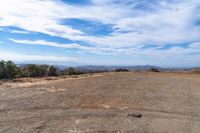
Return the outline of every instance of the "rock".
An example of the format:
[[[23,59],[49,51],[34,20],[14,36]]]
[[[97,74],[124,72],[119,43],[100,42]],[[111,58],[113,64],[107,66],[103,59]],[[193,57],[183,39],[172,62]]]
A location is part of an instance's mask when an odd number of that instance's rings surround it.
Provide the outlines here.
[[[138,113],[129,113],[128,116],[136,117],[137,118],[141,118],[142,116],[142,114]]]

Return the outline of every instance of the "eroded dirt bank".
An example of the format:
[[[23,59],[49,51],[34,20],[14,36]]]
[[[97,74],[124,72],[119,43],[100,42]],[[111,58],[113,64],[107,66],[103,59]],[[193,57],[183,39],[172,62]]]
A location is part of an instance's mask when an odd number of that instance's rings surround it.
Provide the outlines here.
[[[200,129],[200,75],[188,74],[162,73],[113,73],[109,74],[106,74],[94,76],[89,76],[78,78],[67,79],[47,80],[44,81],[41,79],[34,82],[20,83],[8,83],[0,85],[0,132],[11,133],[21,133],[25,132],[42,133],[69,132],[73,133],[80,132],[119,132],[142,133],[199,133]],[[130,116],[131,113],[138,113],[143,114],[141,118]]]

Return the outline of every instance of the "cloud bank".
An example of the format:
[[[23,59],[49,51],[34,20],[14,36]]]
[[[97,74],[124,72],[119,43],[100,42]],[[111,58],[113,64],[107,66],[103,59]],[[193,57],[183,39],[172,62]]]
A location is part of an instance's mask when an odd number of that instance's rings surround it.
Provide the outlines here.
[[[200,51],[200,0],[157,0],[153,1],[141,0],[91,0],[85,4],[65,2],[58,0],[19,0],[17,1],[13,0],[8,0],[1,2],[0,9],[0,26],[5,27],[10,26],[19,28],[25,31],[21,31],[13,30],[12,33],[27,34],[32,34],[30,32],[41,33],[70,40],[75,43],[65,44],[58,42],[53,42],[45,40],[36,40],[20,39],[14,38],[10,39],[13,43],[32,45],[40,45],[68,49],[75,49],[84,52],[100,54],[125,55],[137,55],[157,57],[183,56],[187,56],[193,54],[198,55]]]

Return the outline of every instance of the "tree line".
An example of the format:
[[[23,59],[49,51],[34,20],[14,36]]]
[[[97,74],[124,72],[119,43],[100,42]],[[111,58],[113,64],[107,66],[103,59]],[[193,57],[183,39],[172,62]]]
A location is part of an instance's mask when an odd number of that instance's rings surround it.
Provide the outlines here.
[[[93,71],[82,70],[82,71],[77,68],[70,67],[62,70],[52,65],[46,65],[30,64],[22,65],[18,66],[14,63],[11,61],[7,61],[1,60],[0,63],[0,79],[9,79],[27,77],[39,77],[56,76],[74,75],[79,75],[89,73],[95,73],[108,72],[110,71],[102,70],[91,70]],[[117,72],[128,72],[130,71],[128,69],[120,68],[114,70],[112,71]],[[154,68],[150,68],[150,69],[146,71],[153,72],[160,72],[158,69]]]
[[[44,77],[51,76],[68,75],[78,75],[83,74],[85,73],[77,69],[72,67],[64,69],[65,70],[59,70],[56,66],[50,65],[42,65],[30,64],[18,66],[14,63],[11,61],[2,61],[4,60],[0,61],[0,79],[11,79],[15,78],[30,77]]]

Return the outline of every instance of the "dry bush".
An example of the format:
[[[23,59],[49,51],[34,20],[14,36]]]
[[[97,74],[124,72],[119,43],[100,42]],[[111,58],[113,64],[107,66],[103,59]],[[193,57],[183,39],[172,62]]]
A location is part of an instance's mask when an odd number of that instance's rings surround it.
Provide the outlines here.
[[[192,69],[193,74],[194,73],[196,73],[200,74],[200,68],[194,68],[196,69]]]

